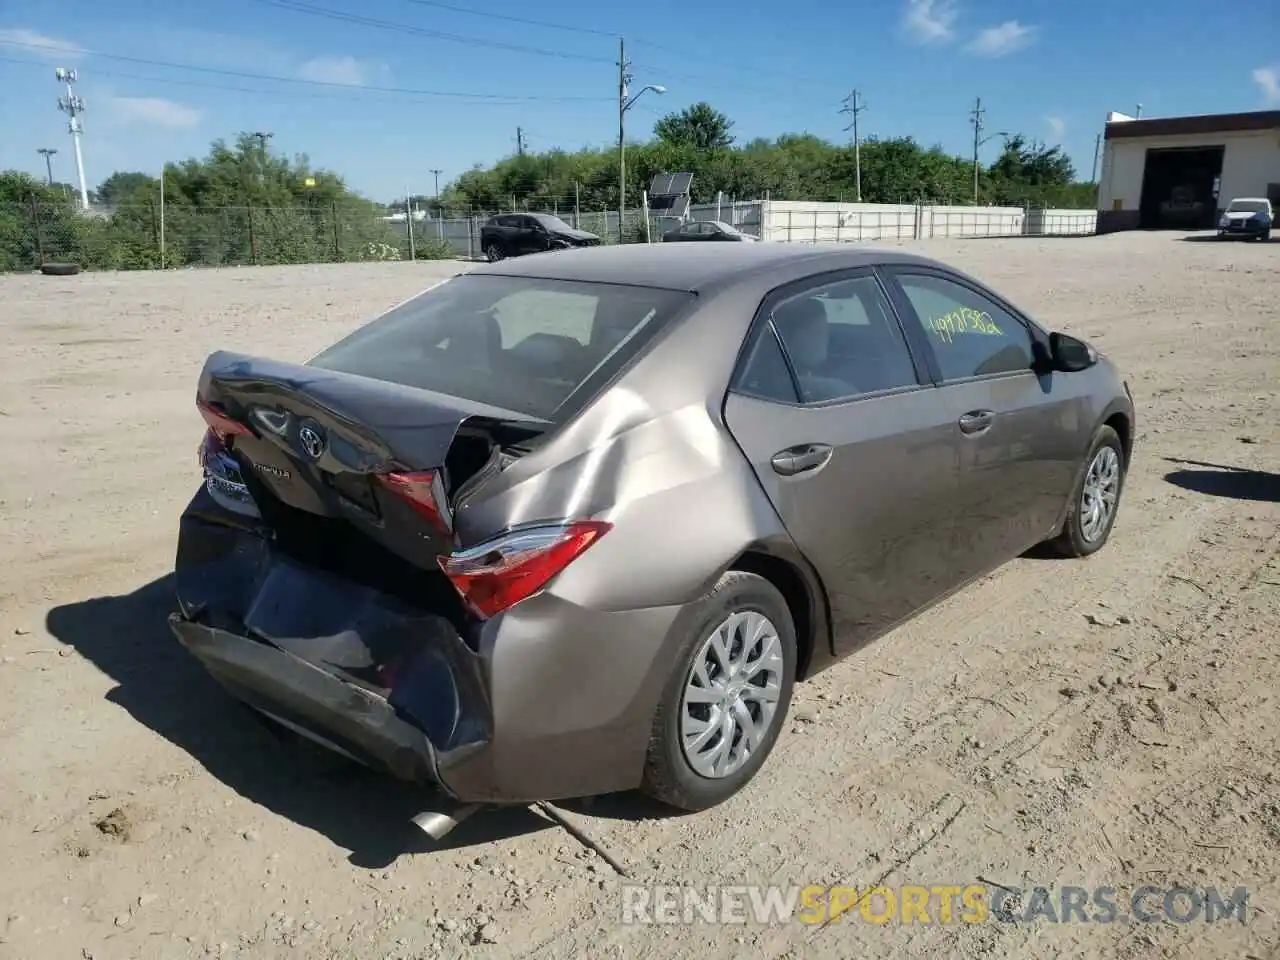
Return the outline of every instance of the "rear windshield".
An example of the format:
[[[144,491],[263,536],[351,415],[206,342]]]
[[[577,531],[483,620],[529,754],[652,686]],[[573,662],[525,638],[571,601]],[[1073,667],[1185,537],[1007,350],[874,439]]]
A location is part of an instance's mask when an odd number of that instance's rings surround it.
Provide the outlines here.
[[[310,361],[313,366],[426,389],[551,421],[564,420],[645,346],[693,295],[681,292],[633,286],[512,277],[462,275],[419,295],[365,326]]]
[[[1260,200],[1233,200],[1228,207],[1228,212],[1266,213],[1268,209],[1267,202]]]

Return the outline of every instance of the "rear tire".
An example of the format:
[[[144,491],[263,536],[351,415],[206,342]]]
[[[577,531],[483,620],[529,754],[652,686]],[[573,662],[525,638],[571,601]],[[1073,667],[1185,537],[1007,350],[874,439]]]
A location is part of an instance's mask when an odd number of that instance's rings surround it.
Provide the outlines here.
[[[486,260],[491,263],[495,263],[504,259],[504,254],[500,246],[495,243],[490,243],[485,249]]]
[[[784,597],[769,581],[755,574],[729,570],[696,605],[689,632],[677,655],[654,721],[641,790],[650,797],[683,811],[694,812],[715,806],[737,793],[755,776],[773,748],[786,717],[794,685],[798,650],[794,624]]]
[[[1123,444],[1115,430],[1105,425],[1098,430],[1086,460],[1086,467],[1073,492],[1068,513],[1061,532],[1047,544],[1055,553],[1070,558],[1084,558],[1100,550],[1108,541],[1118,513],[1127,469]],[[1091,515],[1093,502],[1105,503],[1110,497],[1109,512],[1101,519]],[[1114,471],[1114,483],[1106,482]]]

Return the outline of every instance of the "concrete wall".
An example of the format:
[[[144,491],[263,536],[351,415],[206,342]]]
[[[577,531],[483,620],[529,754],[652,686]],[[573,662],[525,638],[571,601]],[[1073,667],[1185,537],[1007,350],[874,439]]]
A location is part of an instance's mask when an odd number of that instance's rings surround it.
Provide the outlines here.
[[[1027,211],[1026,234],[1032,236],[1081,236],[1094,234],[1097,230],[1098,212],[1093,210],[1052,209],[1032,209]]]
[[[1092,210],[1030,210],[1019,207],[983,207],[942,205],[823,203],[799,201],[764,201],[762,215],[763,239],[786,242],[830,242],[1039,235],[1089,235],[1096,231],[1097,213]]]
[[[1121,229],[1137,227],[1147,149],[1163,148],[1225,146],[1218,207],[1224,207],[1233,196],[1266,196],[1267,183],[1280,182],[1280,130],[1262,131],[1108,140],[1104,149],[1100,177],[1098,207],[1103,214],[1099,229]]]
[[[917,206],[912,204],[833,203],[770,200],[763,203],[761,239],[785,242],[834,242],[915,238],[919,227]]]

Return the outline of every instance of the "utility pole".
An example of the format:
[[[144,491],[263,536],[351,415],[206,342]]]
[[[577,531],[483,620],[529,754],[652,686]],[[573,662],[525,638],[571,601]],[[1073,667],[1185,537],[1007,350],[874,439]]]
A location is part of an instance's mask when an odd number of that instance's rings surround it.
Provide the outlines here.
[[[47,173],[47,182],[49,186],[53,186],[53,181],[51,163],[51,157],[58,152],[56,148],[38,148],[37,152],[44,156],[46,161]]]
[[[518,126],[516,139],[517,151],[517,156],[523,156],[525,152],[526,142],[522,127]]]
[[[273,137],[273,133],[259,131],[250,134],[251,137],[257,140],[259,144],[259,148],[265,152],[269,140]]]
[[[624,242],[625,200],[625,182],[626,176],[625,153],[625,114],[641,96],[648,92],[652,92],[657,95],[664,95],[667,87],[656,84],[650,84],[643,87],[634,95],[629,97],[628,85],[632,77],[628,72],[629,64],[625,56],[624,39],[619,37],[618,147],[619,157],[619,243]]]
[[[444,171],[434,168],[429,171],[434,175],[434,204],[437,219],[441,216],[439,200],[439,175]]]
[[[859,114],[866,109],[866,104],[862,101],[858,90],[854,89],[850,95],[845,98],[843,108],[839,111],[843,114],[850,115],[852,119],[850,125],[845,127],[845,131],[852,131],[853,137],[855,160],[855,188],[856,202],[862,202],[861,183],[860,150],[860,141],[858,121]]]
[[[624,243],[625,201],[625,180],[626,176],[625,157],[625,114],[627,106],[628,82],[630,78],[627,71],[628,65],[625,55],[624,38],[619,37],[619,47],[618,140],[619,162],[619,243]]]
[[[1098,167],[1103,135],[1100,133],[1096,136],[1091,181],[1097,184],[1098,180]]]
[[[78,78],[75,69],[57,68],[55,74],[58,80],[65,84],[66,96],[58,100],[59,109],[68,114],[68,130],[72,138],[78,175],[82,210],[86,212],[90,209],[81,146],[82,129],[79,120],[79,115],[85,108],[83,100],[74,92],[73,85]]]
[[[974,129],[973,152],[973,200],[976,206],[979,200],[979,184],[980,170],[979,149],[982,143],[982,133],[984,126],[985,111],[981,105],[981,98],[976,98],[975,106],[971,112],[971,121]]]

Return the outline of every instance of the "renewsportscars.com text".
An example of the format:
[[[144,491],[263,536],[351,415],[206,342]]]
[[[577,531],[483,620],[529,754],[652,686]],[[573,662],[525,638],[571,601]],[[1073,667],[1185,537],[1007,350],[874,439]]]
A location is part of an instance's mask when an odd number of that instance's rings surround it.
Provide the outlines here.
[[[816,885],[782,887],[743,885],[724,886],[626,885],[621,888],[623,924],[779,924],[795,922],[813,925],[847,922],[919,924],[1037,923],[1095,924],[1171,922],[1181,924],[1233,921],[1245,924],[1248,907],[1248,888],[1238,887],[1225,894],[1214,888],[1141,886],[1129,891],[1107,886],[1091,887],[1069,886],[1016,888],[995,884],[874,886]]]

